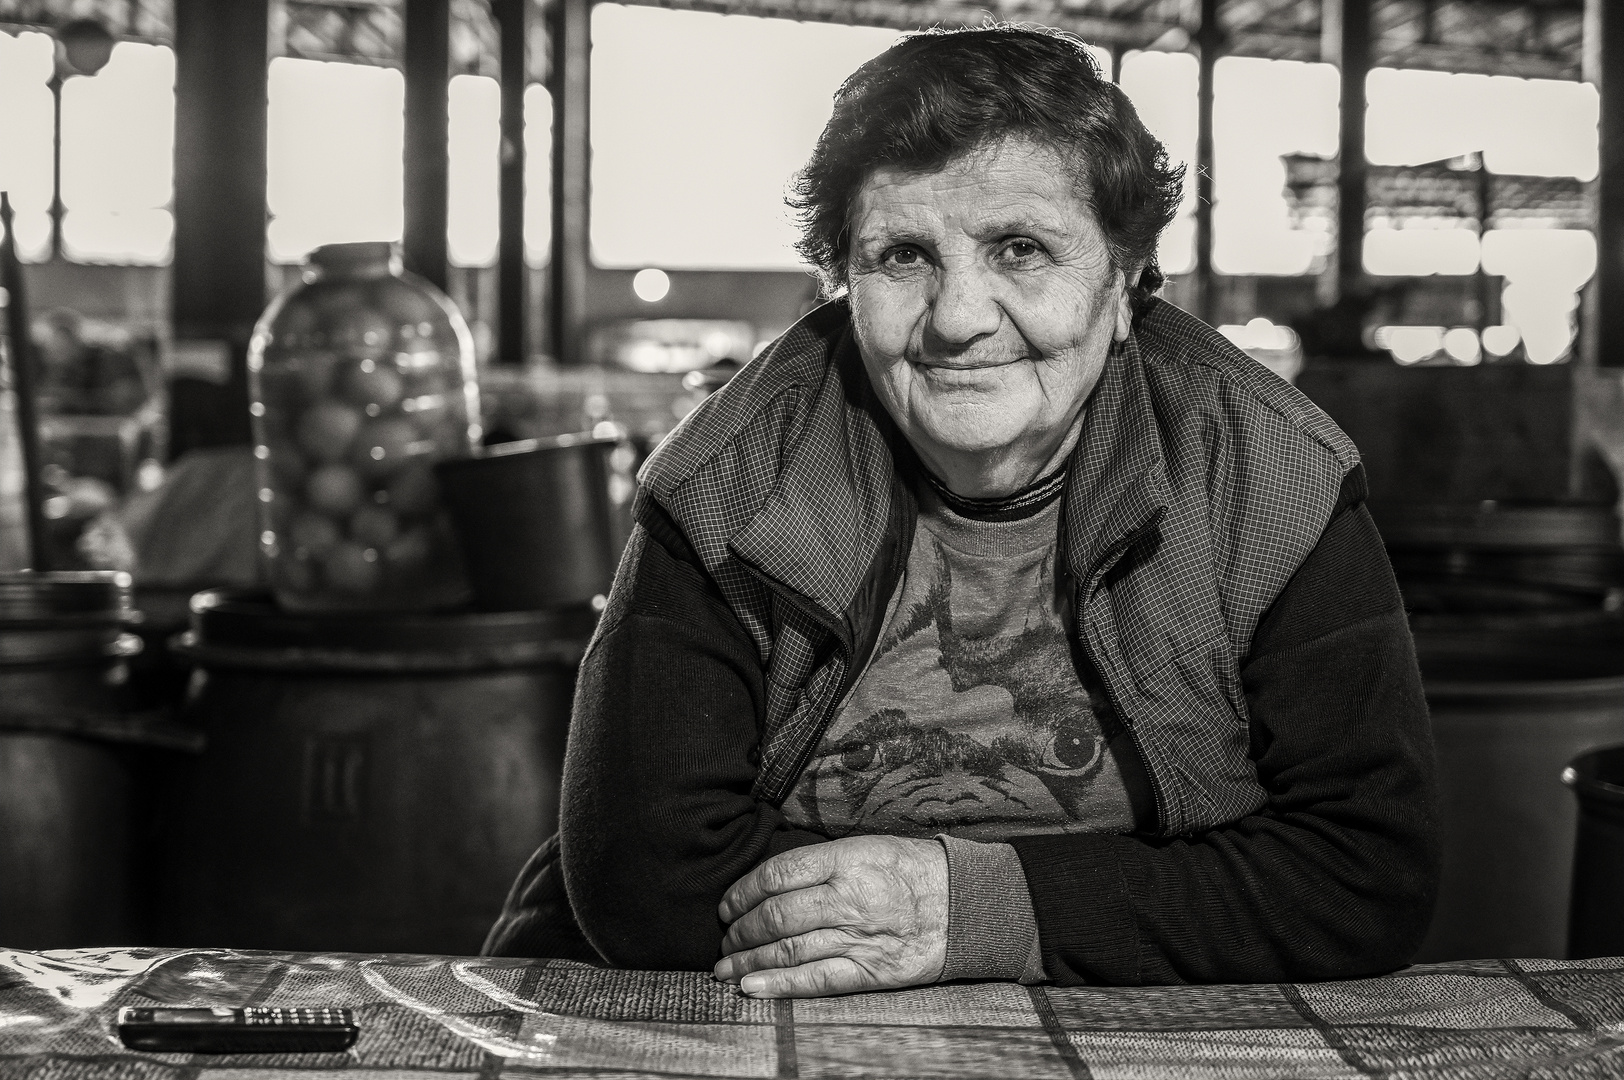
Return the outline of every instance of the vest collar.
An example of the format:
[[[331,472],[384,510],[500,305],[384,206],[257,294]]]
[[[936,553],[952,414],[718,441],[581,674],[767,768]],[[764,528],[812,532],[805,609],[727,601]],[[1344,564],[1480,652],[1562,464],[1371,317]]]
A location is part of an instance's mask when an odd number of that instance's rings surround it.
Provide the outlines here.
[[[895,431],[872,392],[848,324],[841,334],[826,346],[831,356],[821,383],[804,388],[811,398],[801,409],[801,422],[787,436],[788,446],[775,486],[753,517],[728,543],[733,554],[779,587],[814,603],[821,621],[834,627],[853,601],[886,538],[897,470],[891,446]]]
[[[1125,342],[1114,344],[1100,379],[1085,410],[1081,438],[1071,458],[1063,516],[1063,542],[1068,562],[1079,582],[1090,585],[1138,535],[1161,519],[1171,502],[1160,435],[1146,379],[1137,334],[1130,334]]]
[[[857,595],[885,541],[899,455],[911,461],[912,455],[872,391],[849,326],[827,346],[831,358],[821,383],[805,388],[811,398],[801,411],[803,421],[791,434],[777,483],[750,521],[728,543],[733,554],[782,589],[812,602],[822,622],[835,627]],[[1160,439],[1136,335],[1114,346],[1084,413],[1082,436],[1070,460],[1062,528],[1066,555],[1079,580],[1088,582],[1103,572],[1137,535],[1163,517],[1170,500]]]

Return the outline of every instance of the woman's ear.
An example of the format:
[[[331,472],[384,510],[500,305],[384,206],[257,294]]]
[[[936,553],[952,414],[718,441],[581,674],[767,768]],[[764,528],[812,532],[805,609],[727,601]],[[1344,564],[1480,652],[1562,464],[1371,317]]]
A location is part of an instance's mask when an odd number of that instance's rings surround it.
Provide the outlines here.
[[[1131,329],[1133,312],[1132,297],[1132,290],[1137,286],[1141,272],[1141,268],[1136,268],[1123,276],[1122,286],[1118,293],[1114,332],[1114,341],[1119,342],[1126,341]]]

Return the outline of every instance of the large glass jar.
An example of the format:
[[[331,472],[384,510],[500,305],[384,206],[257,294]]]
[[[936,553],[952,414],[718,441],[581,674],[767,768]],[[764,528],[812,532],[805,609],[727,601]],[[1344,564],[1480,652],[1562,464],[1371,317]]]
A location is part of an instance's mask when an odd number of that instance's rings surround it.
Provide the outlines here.
[[[474,351],[468,327],[450,299],[428,282],[402,271],[389,243],[351,243],[322,246],[311,255],[300,286],[273,302],[256,327],[248,358],[260,488],[261,549],[278,603],[285,609],[311,611],[430,609],[454,605],[466,599],[466,583],[432,469],[435,460],[469,455],[481,437]]]

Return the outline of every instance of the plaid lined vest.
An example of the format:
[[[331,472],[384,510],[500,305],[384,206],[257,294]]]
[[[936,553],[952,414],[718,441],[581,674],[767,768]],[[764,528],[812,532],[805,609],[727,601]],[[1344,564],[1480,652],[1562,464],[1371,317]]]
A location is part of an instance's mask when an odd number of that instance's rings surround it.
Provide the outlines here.
[[[1082,436],[1069,464],[1060,543],[1076,584],[1072,633],[1095,666],[1137,745],[1156,797],[1158,834],[1198,833],[1252,813],[1267,801],[1250,758],[1248,711],[1239,674],[1257,622],[1316,543],[1359,456],[1348,438],[1308,400],[1192,316],[1158,299],[1114,349],[1084,412]],[[776,804],[785,799],[864,661],[860,643],[877,628],[911,536],[913,505],[898,477],[894,431],[870,392],[853,344],[845,301],[834,301],[809,314],[685,420],[648,460],[640,477],[638,513],[652,500],[675,522],[759,651],[767,687],[754,796]]]

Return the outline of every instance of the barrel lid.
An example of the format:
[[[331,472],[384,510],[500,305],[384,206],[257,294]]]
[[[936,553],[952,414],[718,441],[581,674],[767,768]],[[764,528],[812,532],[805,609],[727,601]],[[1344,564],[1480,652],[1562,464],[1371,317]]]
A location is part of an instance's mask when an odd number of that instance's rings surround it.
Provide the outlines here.
[[[53,572],[18,571],[0,573],[0,625],[14,626],[47,623],[59,625],[65,622],[115,622],[128,620],[131,615],[130,597],[131,579],[127,573],[112,571]]]
[[[1426,547],[1537,550],[1581,548],[1594,549],[1618,549],[1621,543],[1619,518],[1612,504],[1575,501],[1487,500],[1472,502],[1415,502],[1371,500],[1370,511],[1388,547]]]
[[[520,467],[529,459],[544,458],[554,452],[581,449],[601,450],[616,447],[620,441],[618,433],[602,435],[591,432],[578,432],[501,442],[479,448],[473,456],[448,458],[436,464],[436,468],[444,475],[488,468],[492,462]]]
[[[1449,700],[1470,700],[1476,708],[1524,709],[1530,701],[1624,701],[1624,619],[1602,612],[1532,612],[1413,617],[1411,622],[1417,654],[1428,699],[1435,704]]]
[[[191,600],[191,631],[181,647],[206,665],[357,671],[469,670],[577,660],[595,627],[598,613],[589,607],[513,612],[380,613],[297,613],[280,610],[267,593],[224,589],[199,592]]]

